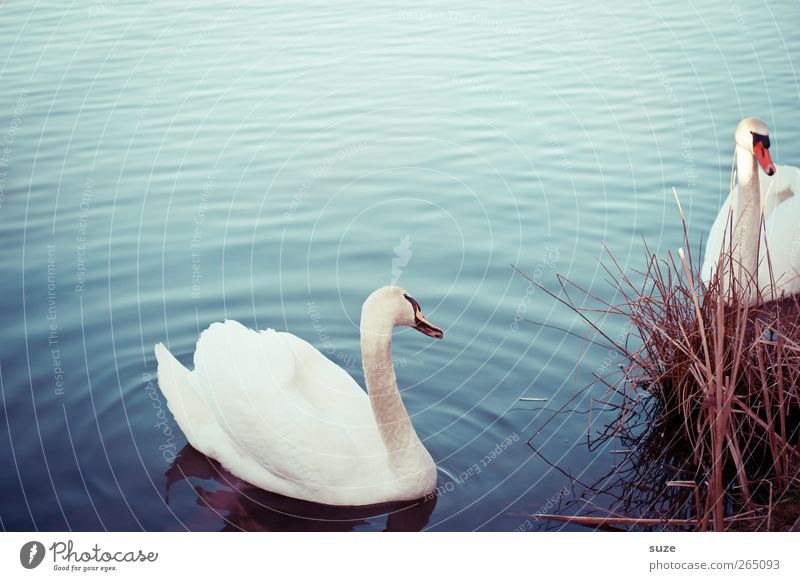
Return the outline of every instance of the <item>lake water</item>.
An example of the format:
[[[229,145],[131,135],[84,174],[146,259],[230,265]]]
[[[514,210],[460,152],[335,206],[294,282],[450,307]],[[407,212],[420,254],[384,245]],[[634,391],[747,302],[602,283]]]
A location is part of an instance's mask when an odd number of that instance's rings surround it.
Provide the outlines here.
[[[800,165],[800,89],[795,61],[800,49],[798,2],[586,2],[409,3],[399,7],[364,2],[288,3],[281,8],[260,3],[102,1],[6,3],[0,7],[0,259],[2,267],[0,370],[0,466],[0,526],[7,530],[393,529],[385,514],[332,514],[240,489],[188,452],[171,462],[185,442],[156,387],[153,345],[162,340],[188,365],[199,330],[223,318],[292,332],[316,345],[362,383],[357,324],[362,300],[377,287],[394,282],[406,288],[447,335],[440,343],[413,332],[397,332],[394,350],[399,380],[412,421],[440,468],[440,495],[402,527],[435,530],[563,529],[521,517],[569,499],[569,479],[550,463],[586,481],[602,477],[616,461],[608,448],[586,450],[587,414],[564,413],[543,424],[610,360],[607,352],[562,331],[519,321],[525,318],[586,334],[583,324],[511,269],[514,264],[551,289],[558,273],[611,298],[598,258],[605,243],[626,270],[641,265],[641,237],[659,254],[682,243],[671,187],[679,189],[694,239],[708,229],[728,188],[733,127],[745,115],[761,115],[770,125],[775,163]],[[580,413],[589,409],[589,391],[570,404]],[[537,430],[536,443],[545,460],[524,443]],[[518,402],[520,397],[548,398],[546,402]]]

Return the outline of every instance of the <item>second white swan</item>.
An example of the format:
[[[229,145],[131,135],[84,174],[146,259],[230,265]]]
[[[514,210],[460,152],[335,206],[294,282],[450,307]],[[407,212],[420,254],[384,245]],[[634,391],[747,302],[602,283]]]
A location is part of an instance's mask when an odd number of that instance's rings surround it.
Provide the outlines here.
[[[391,356],[393,326],[409,326],[437,339],[443,338],[443,331],[426,320],[417,302],[400,287],[386,286],[372,293],[363,304],[360,329],[362,354],[367,393],[362,390],[349,374],[305,341],[288,332],[254,331],[234,321],[212,324],[198,339],[192,372],[182,366],[162,344],[156,345],[159,385],[176,420],[193,447],[216,460],[240,478],[263,489],[296,498],[332,505],[356,506],[424,498],[436,488],[436,465],[414,430],[398,389]]]
[[[708,283],[717,267],[721,253],[730,254],[733,260],[734,274],[750,303],[775,299],[800,292],[800,169],[790,166],[774,166],[769,152],[770,144],[767,124],[759,118],[749,116],[740,122],[735,131],[735,158],[738,183],[719,212],[708,236],[701,273],[702,279]],[[763,173],[758,172],[759,165]]]

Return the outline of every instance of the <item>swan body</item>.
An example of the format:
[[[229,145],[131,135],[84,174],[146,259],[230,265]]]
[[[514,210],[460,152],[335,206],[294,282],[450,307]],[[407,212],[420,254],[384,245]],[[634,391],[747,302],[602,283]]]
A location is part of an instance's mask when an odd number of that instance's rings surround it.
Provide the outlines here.
[[[735,135],[736,142],[735,155],[738,181],[720,210],[708,235],[700,277],[707,283],[711,280],[722,252],[731,252],[738,271],[734,273],[738,281],[757,279],[757,285],[744,284],[750,303],[781,298],[775,294],[789,295],[800,293],[800,169],[790,166],[774,166],[769,155],[769,143],[766,123],[756,118],[746,118],[738,126]]]
[[[432,493],[436,484],[436,466],[415,432],[399,394],[391,359],[391,335],[393,326],[407,325],[440,339],[443,333],[424,319],[418,304],[399,287],[383,287],[369,296],[362,309],[361,346],[368,394],[363,391],[350,375],[307,342],[288,332],[254,331],[232,320],[212,324],[199,338],[194,356],[194,371],[187,370],[162,344],[155,345],[159,385],[177,422],[193,447],[217,461],[238,477],[262,489],[299,499],[338,506],[357,506],[420,498]]]

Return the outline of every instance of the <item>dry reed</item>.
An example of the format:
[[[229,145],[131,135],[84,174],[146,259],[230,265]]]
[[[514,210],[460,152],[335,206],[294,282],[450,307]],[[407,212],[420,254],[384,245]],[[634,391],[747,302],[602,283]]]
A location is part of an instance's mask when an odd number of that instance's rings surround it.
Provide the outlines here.
[[[700,283],[699,269],[690,251],[672,253],[658,259],[645,244],[645,267],[628,275],[609,251],[610,263],[604,266],[616,295],[613,304],[559,275],[560,292],[554,293],[531,281],[577,314],[624,359],[617,370],[594,374],[594,383],[604,386],[603,395],[593,400],[614,411],[614,418],[592,444],[621,438],[631,457],[627,477],[636,479],[633,487],[638,495],[646,478],[655,479],[658,490],[647,499],[649,509],[661,502],[656,518],[619,514],[619,505],[630,511],[631,506],[622,501],[607,517],[559,516],[554,518],[575,522],[652,523],[689,525],[699,530],[725,530],[736,522],[749,522],[744,528],[772,529],[774,508],[797,485],[800,462],[800,301],[779,295],[773,280],[766,286],[770,299],[754,304],[748,298],[758,288],[753,276],[733,276],[740,268],[731,245],[724,251],[711,281]],[[608,316],[623,317],[632,330],[634,347],[609,337],[600,327]],[[658,476],[651,470],[653,465],[670,467],[676,475]],[[690,247],[685,221],[681,210],[685,249]],[[641,461],[646,454],[656,462]]]

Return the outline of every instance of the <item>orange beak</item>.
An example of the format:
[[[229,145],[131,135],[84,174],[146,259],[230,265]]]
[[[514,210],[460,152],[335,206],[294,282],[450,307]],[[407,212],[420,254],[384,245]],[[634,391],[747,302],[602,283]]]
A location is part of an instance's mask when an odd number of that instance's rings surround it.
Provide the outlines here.
[[[421,312],[417,312],[415,318],[415,323],[414,328],[426,335],[438,339],[442,339],[444,335],[443,331],[439,328],[432,324],[423,316]]]
[[[769,149],[761,142],[759,142],[754,145],[754,151],[756,159],[764,172],[769,176],[775,175],[776,169],[772,161],[769,153]]]

